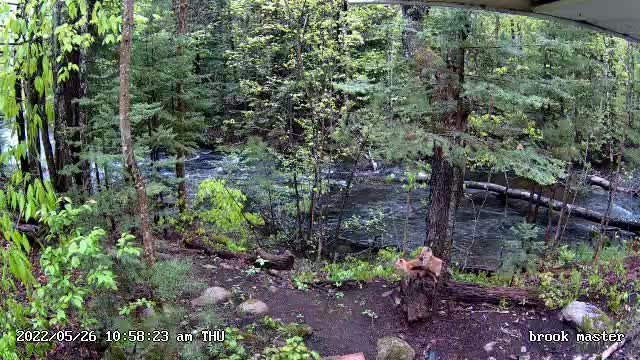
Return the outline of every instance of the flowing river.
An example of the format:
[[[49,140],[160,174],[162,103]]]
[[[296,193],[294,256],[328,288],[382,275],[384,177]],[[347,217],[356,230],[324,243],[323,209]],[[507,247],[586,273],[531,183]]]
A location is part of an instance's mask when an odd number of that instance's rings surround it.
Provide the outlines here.
[[[370,246],[401,246],[406,239],[410,249],[422,245],[426,234],[427,190],[420,188],[412,192],[410,211],[407,205],[408,194],[401,184],[384,181],[388,175],[402,176],[401,169],[384,169],[362,173],[354,183],[344,207],[343,225],[355,216],[363,223],[370,222],[370,226],[363,229],[344,231],[344,239],[326,245],[333,251],[340,253],[355,252]],[[456,225],[454,258],[461,264],[495,269],[518,248],[512,244],[516,236],[511,229],[513,225],[523,222],[527,212],[527,201],[509,200],[507,206],[499,195],[477,190],[468,190],[458,212]],[[286,180],[268,172],[268,167],[245,164],[235,156],[224,156],[202,150],[187,162],[187,181],[191,197],[197,192],[197,184],[206,179],[227,179],[231,185],[240,188],[250,196],[256,192],[257,177],[270,177],[283,184]],[[346,185],[347,173],[336,171],[331,173],[331,191],[324,200],[330,204],[327,216],[328,229],[334,229],[342,202],[343,191]],[[572,217],[566,227],[562,242],[575,246],[591,240],[593,228],[597,229],[600,224]],[[611,210],[612,216],[632,219],[640,217],[640,202],[630,194],[617,193],[615,204]],[[591,191],[576,197],[576,204],[604,213],[607,205],[608,192],[593,186]],[[539,240],[544,239],[547,214],[546,208],[540,207],[537,218]],[[526,184],[511,180],[510,186],[524,188]],[[503,183],[504,179],[497,178],[491,182]],[[164,175],[171,176],[171,171]]]

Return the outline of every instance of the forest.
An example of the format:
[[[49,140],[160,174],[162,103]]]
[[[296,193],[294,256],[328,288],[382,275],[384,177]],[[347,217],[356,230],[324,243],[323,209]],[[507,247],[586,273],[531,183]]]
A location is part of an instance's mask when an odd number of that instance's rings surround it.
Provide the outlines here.
[[[360,360],[467,359],[640,359],[640,87],[640,47],[632,41],[564,22],[481,10],[417,5],[356,5],[344,0],[0,0],[0,359],[168,359],[285,360],[308,359]]]

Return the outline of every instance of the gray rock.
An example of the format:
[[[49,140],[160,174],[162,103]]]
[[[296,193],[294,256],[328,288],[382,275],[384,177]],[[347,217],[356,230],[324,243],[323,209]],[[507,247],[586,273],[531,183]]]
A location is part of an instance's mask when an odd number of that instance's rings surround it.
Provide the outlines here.
[[[268,291],[272,293],[276,293],[278,290],[279,289],[275,286],[272,285],[268,287]]]
[[[496,344],[495,340],[484,345],[484,350],[487,352],[492,352],[494,349]]]
[[[205,265],[201,265],[206,269],[215,269],[216,267],[215,265],[209,264],[203,264]]]
[[[239,305],[238,305],[237,309],[239,313],[243,314],[252,315],[259,315],[267,313],[269,309],[267,305],[263,302],[259,300],[254,299],[250,299],[245,301]]]
[[[395,337],[386,337],[378,340],[377,343],[377,353],[376,360],[413,360],[415,357],[415,352],[413,348],[405,341],[399,338]]]
[[[391,296],[393,294],[393,290],[388,290],[390,291],[387,291],[383,293],[382,293],[381,297],[385,298]]]
[[[142,311],[142,317],[146,318],[150,318],[154,316],[155,316],[156,313],[153,307],[145,307]]]
[[[215,304],[220,302],[224,302],[231,296],[230,292],[221,287],[215,286],[205,289],[202,295],[197,298],[192,300],[192,305],[197,306],[202,306]]]
[[[602,311],[595,306],[584,302],[577,301],[573,301],[562,309],[560,316],[561,320],[569,322],[573,326],[579,331],[590,332],[596,331],[597,332],[607,330],[612,323],[608,316]]]

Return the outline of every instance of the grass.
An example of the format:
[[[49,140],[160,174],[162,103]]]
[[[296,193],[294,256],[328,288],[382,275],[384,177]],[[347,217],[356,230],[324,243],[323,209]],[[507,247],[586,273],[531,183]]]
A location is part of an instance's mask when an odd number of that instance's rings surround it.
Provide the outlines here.
[[[172,260],[168,261],[159,261],[152,270],[150,281],[154,289],[154,294],[159,300],[167,302],[173,302],[187,295],[195,295],[206,287],[204,280],[193,278],[193,265],[191,261],[179,260]]]

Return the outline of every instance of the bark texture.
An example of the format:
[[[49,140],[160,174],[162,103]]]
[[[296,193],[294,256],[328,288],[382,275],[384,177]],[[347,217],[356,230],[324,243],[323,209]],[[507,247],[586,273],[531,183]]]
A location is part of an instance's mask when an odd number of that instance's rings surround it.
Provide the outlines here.
[[[120,76],[119,115],[123,156],[128,171],[133,179],[136,191],[138,203],[137,213],[140,224],[139,223],[143,239],[143,250],[145,259],[151,267],[155,264],[154,240],[150,228],[148,202],[144,180],[135,158],[131,131],[130,112],[130,97],[129,93],[130,87],[131,58],[132,54],[132,38],[134,23],[134,4],[133,0],[125,0],[123,4],[123,15],[122,38],[120,53]]]
[[[177,179],[179,180],[178,187],[178,194],[179,208],[181,212],[186,208],[187,189],[185,179],[185,153],[179,150],[177,154],[177,158],[175,170]],[[176,133],[179,134],[184,131],[184,118],[186,109],[183,97],[184,97],[184,93],[182,80],[179,79],[176,84]],[[183,52],[181,41],[186,32],[186,20],[189,4],[188,0],[179,0],[178,7],[178,14],[177,38],[178,38],[177,53],[178,57],[181,57]]]
[[[432,248],[434,256],[442,259],[444,268],[449,267],[453,245],[453,234],[455,226],[457,210],[463,193],[464,164],[455,163],[451,154],[451,149],[458,149],[465,146],[461,136],[467,129],[468,111],[462,91],[464,83],[466,51],[463,44],[467,37],[467,30],[460,30],[448,35],[453,41],[447,52],[446,64],[447,70],[444,77],[436,74],[436,78],[444,85],[434,89],[434,101],[446,104],[455,104],[455,110],[446,112],[442,116],[440,128],[450,139],[446,141],[434,141],[434,147],[431,165],[432,169],[429,191],[429,210],[427,216],[427,230],[425,245]],[[425,303],[433,310],[433,305],[438,303],[439,294],[443,291],[442,285],[449,280],[449,273],[444,271],[434,289],[426,293]],[[407,284],[406,288],[416,291],[427,286],[422,279],[414,284]],[[459,18],[468,26],[468,13],[464,12]]]
[[[20,106],[16,117],[17,128],[18,144],[27,144],[26,131],[26,125],[24,117],[23,104],[23,99],[21,82],[18,78],[15,83],[15,91],[16,103]],[[28,158],[28,154],[24,154],[26,155],[20,159],[20,168],[22,172],[26,174],[30,172],[30,168]]]

